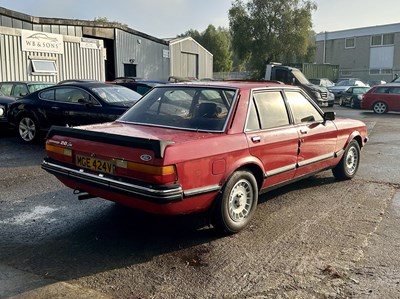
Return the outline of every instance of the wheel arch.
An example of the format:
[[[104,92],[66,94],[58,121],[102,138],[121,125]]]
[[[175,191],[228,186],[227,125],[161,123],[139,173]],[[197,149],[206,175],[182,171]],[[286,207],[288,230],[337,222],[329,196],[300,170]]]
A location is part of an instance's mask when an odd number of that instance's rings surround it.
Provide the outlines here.
[[[343,150],[345,150],[349,144],[352,140],[356,140],[360,148],[361,149],[364,145],[363,140],[361,134],[357,131],[356,131],[349,135],[349,136],[344,146]]]
[[[235,172],[239,171],[246,170],[252,173],[254,176],[257,182],[258,188],[260,190],[262,186],[264,178],[264,173],[262,165],[260,161],[254,160],[248,160],[246,161],[237,161],[229,170],[223,181],[223,185],[227,184],[226,183]]]

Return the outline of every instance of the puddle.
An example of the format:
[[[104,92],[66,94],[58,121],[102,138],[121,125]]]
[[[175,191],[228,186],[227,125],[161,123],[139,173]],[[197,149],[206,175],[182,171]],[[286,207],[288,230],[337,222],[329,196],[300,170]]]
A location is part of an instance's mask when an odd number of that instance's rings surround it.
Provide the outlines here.
[[[45,217],[47,222],[51,222],[55,220],[48,217],[49,215],[50,214],[58,210],[56,209],[45,206],[37,206],[30,212],[25,212],[13,217],[2,220],[0,220],[0,223],[5,224],[11,224],[22,225],[44,219]]]

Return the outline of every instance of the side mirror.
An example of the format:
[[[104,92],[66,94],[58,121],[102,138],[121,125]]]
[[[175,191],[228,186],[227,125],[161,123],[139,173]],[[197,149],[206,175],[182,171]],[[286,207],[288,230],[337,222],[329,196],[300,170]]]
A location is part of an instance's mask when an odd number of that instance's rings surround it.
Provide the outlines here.
[[[324,120],[325,121],[330,120],[332,120],[330,121],[335,120],[336,114],[335,112],[325,112],[323,116]]]

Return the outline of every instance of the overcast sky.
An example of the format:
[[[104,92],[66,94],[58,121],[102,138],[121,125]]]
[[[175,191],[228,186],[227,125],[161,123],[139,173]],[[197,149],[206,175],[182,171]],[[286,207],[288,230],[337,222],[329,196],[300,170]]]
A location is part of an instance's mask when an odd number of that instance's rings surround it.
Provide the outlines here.
[[[105,17],[110,21],[116,21],[126,24],[131,28],[159,38],[174,37],[191,29],[195,29],[201,32],[209,25],[228,27],[228,11],[231,6],[232,0],[0,0],[0,6],[33,16],[88,20],[93,20],[97,17]],[[323,31],[332,31],[394,23],[400,23],[400,0],[382,0],[378,1],[366,0],[315,0],[319,8],[313,14],[313,28],[317,33]]]

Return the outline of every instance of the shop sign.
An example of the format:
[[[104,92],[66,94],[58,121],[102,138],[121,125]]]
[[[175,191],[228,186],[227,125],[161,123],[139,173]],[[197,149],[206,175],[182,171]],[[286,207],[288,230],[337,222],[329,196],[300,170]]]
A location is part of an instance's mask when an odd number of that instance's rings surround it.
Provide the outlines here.
[[[49,53],[63,54],[64,52],[63,36],[58,34],[54,34],[45,32],[39,32],[33,31],[23,30],[21,31],[22,43],[22,51],[42,52]]]
[[[101,48],[100,43],[100,41],[95,39],[86,38],[82,37],[80,43],[80,47],[82,48],[95,49],[97,50]]]

